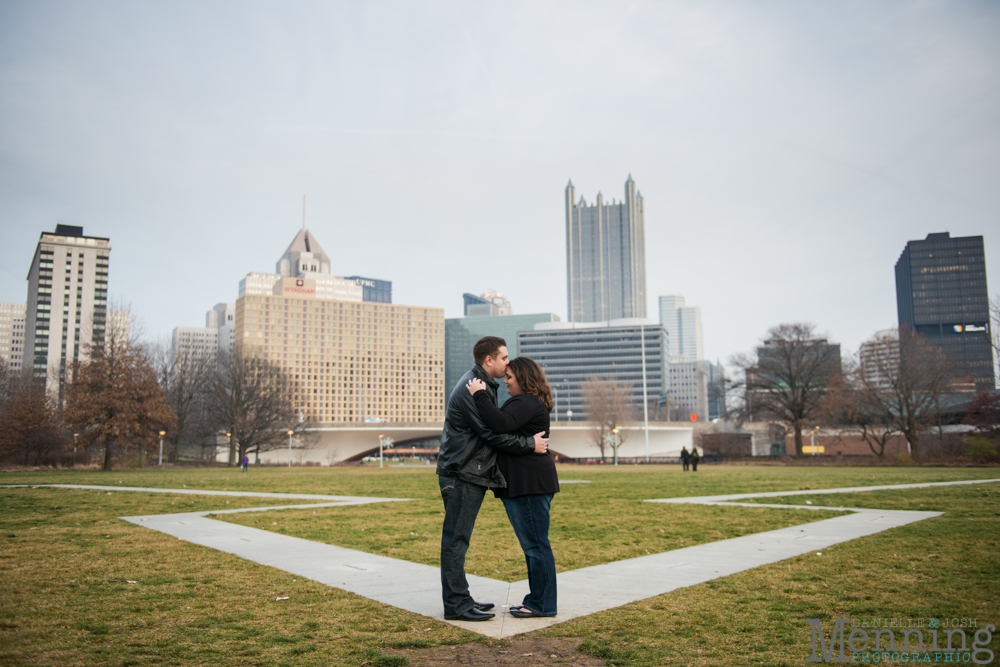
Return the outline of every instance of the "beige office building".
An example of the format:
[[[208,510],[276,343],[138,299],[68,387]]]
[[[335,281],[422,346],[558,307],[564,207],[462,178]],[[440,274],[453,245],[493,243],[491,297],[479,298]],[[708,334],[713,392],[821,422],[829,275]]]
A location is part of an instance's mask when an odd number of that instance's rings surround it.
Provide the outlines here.
[[[24,356],[25,322],[26,303],[0,303],[0,358],[6,363],[9,370],[18,371],[22,368]]]
[[[246,353],[259,354],[283,366],[293,386],[294,404],[308,421],[320,423],[369,422],[440,422],[445,418],[444,370],[445,350],[443,309],[370,302],[343,301],[318,298],[316,279],[281,276],[274,284],[270,295],[243,293],[236,302],[235,345]]]

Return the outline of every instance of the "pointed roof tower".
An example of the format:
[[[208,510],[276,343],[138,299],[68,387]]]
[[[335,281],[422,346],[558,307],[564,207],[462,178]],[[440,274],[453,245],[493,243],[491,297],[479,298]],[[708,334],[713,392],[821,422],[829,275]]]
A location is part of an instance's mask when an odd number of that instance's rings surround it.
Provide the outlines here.
[[[303,227],[296,235],[277,263],[276,268],[278,273],[284,276],[294,277],[304,272],[308,272],[330,274],[330,260],[308,229]]]

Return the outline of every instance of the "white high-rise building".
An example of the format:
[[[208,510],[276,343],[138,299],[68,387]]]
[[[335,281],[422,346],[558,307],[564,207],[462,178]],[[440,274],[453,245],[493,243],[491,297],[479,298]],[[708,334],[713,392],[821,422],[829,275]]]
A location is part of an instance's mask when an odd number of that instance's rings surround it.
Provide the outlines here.
[[[28,288],[25,321],[24,367],[30,367],[34,376],[45,383],[47,392],[62,405],[64,383],[70,380],[74,363],[89,358],[89,345],[104,345],[107,320],[107,299],[110,246],[108,238],[85,236],[82,227],[57,224],[55,232],[42,232],[28,273]]]
[[[874,386],[884,389],[891,389],[891,378],[898,374],[900,359],[900,342],[898,329],[894,328],[876,332],[874,336],[861,344],[859,352],[859,359],[861,370],[864,374],[867,381]]]
[[[25,328],[25,319],[26,303],[0,303],[0,357],[7,365],[9,370],[19,371],[22,367],[24,352]]]
[[[217,359],[220,353],[230,354],[233,350],[235,326],[235,303],[219,303],[206,313],[206,327],[176,327],[172,334],[172,343],[175,356],[179,359]]]
[[[704,359],[702,328],[700,310],[699,306],[685,306],[685,297],[678,295],[659,296],[660,322],[669,332],[670,352],[671,358],[680,361],[697,361]]]

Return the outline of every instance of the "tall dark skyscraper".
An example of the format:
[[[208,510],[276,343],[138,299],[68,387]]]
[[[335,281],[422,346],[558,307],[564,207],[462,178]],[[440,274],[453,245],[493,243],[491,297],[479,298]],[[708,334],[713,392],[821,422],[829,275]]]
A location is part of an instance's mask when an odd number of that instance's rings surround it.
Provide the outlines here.
[[[630,175],[626,181],[623,201],[607,204],[599,192],[595,204],[589,206],[582,197],[577,202],[574,187],[571,180],[565,190],[567,253],[568,315],[570,322],[596,322],[624,318],[646,318],[646,280],[644,238],[644,201]]]
[[[951,238],[949,232],[929,234],[924,240],[909,242],[895,265],[898,322],[923,336],[959,365],[959,375],[973,378],[977,390],[992,390],[995,384],[992,347],[990,341],[989,305],[983,236]]]

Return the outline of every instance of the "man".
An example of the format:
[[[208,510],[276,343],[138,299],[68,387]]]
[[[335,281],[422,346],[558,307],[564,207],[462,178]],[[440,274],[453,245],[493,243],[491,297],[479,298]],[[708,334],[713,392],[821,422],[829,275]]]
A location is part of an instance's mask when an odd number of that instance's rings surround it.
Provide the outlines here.
[[[689,463],[691,458],[690,454],[686,448],[686,446],[683,446],[681,451],[680,456],[683,466],[683,471],[688,471],[689,467]]]
[[[466,384],[475,377],[486,383],[486,390],[496,406],[498,384],[495,379],[505,377],[508,359],[506,344],[503,338],[488,336],[478,340],[473,349],[475,365],[460,380],[450,395],[438,458],[437,471],[445,512],[441,545],[441,578],[445,620],[484,621],[496,616],[485,611],[494,607],[493,603],[478,603],[471,597],[464,568],[465,559],[477,515],[488,488],[506,488],[506,481],[496,465],[496,448],[516,455],[547,451],[548,440],[539,433],[532,438],[511,434],[498,435],[485,427]]]

